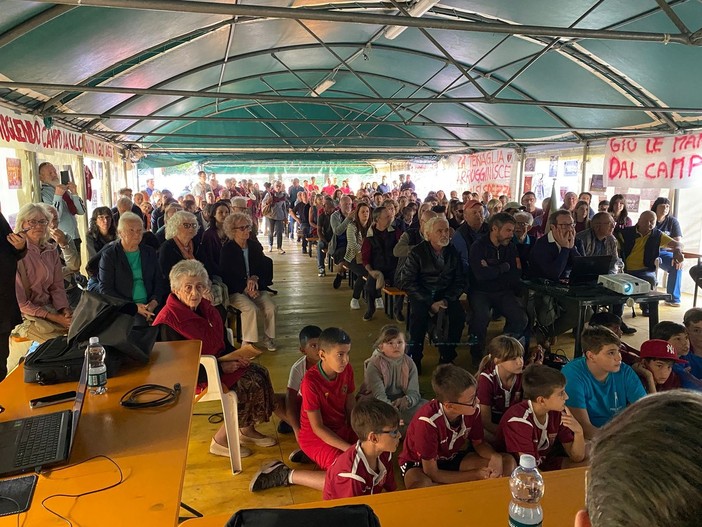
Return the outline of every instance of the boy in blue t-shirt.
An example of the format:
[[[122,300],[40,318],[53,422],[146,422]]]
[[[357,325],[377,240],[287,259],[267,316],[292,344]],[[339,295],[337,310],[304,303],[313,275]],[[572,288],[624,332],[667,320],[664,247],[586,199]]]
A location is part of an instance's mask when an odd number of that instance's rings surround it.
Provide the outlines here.
[[[646,395],[643,385],[632,368],[622,362],[619,337],[610,330],[600,325],[584,329],[581,340],[584,356],[572,361],[565,366],[561,372],[566,376],[569,399],[567,405],[573,415],[583,427],[585,440],[593,439],[599,429],[621,410]]]
[[[684,313],[683,323],[687,331],[690,345],[689,352],[681,357],[689,363],[690,373],[699,379],[702,379],[702,308],[692,308]]]

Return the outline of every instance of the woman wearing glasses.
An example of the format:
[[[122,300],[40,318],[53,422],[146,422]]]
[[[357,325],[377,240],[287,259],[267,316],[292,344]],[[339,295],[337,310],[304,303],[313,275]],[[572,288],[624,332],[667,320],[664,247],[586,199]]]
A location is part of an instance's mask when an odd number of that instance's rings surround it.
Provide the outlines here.
[[[166,285],[160,267],[156,250],[147,244],[142,244],[144,229],[142,219],[132,212],[125,212],[120,216],[117,231],[119,238],[105,247],[102,252],[99,265],[99,292],[107,295],[133,302],[137,305],[138,312],[136,316],[135,325],[148,325],[166,295]]]
[[[27,252],[24,258],[18,263],[15,284],[16,297],[22,314],[23,322],[14,329],[13,334],[31,341],[42,342],[54,337],[65,334],[71,322],[72,314],[65,291],[61,262],[55,245],[49,243],[50,235],[48,226],[51,220],[49,213],[39,204],[26,204],[20,210],[16,218],[15,234],[24,234],[27,241]]]
[[[264,334],[263,344],[270,351],[277,350],[274,340],[276,333],[276,309],[269,287],[272,282],[272,261],[263,254],[263,248],[259,242],[248,237],[252,226],[252,218],[247,214],[235,211],[225,219],[223,229],[229,240],[222,247],[220,259],[220,270],[223,282],[228,286],[231,305],[241,311],[243,345],[252,344],[259,341],[258,323],[259,317],[263,318]]]
[[[199,227],[199,223],[196,216],[190,212],[182,211],[178,211],[169,218],[166,223],[165,235],[166,241],[159,247],[159,261],[164,277],[168,277],[171,270],[175,264],[185,259],[195,259],[195,254],[197,249],[196,242],[196,237]]]

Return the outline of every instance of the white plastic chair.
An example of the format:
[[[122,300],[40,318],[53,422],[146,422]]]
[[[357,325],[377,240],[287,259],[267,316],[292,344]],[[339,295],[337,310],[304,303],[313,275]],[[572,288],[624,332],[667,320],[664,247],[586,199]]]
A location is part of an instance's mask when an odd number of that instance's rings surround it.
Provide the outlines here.
[[[232,474],[236,475],[242,472],[239,429],[237,405],[238,401],[236,393],[232,390],[223,393],[216,357],[209,355],[201,355],[200,360],[200,364],[205,368],[208,384],[207,389],[196,396],[196,402],[203,402],[215,400],[221,401],[231,464]]]

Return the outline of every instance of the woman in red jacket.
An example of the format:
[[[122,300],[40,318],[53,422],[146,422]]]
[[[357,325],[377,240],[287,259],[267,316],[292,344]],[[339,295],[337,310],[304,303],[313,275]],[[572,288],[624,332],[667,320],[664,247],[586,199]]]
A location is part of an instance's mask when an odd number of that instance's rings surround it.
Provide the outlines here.
[[[220,357],[233,349],[225,338],[225,329],[220,314],[204,296],[209,288],[208,274],[202,263],[196,260],[183,260],[173,267],[169,276],[172,291],[162,309],[154,321],[154,325],[160,324],[163,337],[167,340],[189,339],[202,341],[202,354]],[[219,361],[220,376],[223,385],[236,392],[238,399],[238,412],[241,442],[269,448],[277,444],[276,439],[259,433],[255,428],[255,423],[268,422],[274,409],[274,394],[268,370],[259,365],[242,359]],[[223,425],[215,434],[210,445],[210,453],[227,457],[229,453],[225,429]],[[206,386],[206,379],[202,367],[197,387]],[[242,446],[241,457],[250,456],[252,451]]]

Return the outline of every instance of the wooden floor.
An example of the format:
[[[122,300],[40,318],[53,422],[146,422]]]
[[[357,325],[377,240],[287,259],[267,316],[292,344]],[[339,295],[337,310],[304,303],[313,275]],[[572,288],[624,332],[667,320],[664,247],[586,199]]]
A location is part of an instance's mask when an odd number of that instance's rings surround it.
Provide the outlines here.
[[[278,352],[265,352],[259,360],[270,372],[276,392],[284,392],[290,367],[300,355],[297,339],[298,332],[304,325],[313,324],[321,327],[338,326],[344,328],[352,337],[351,359],[358,388],[362,381],[362,363],[371,355],[372,345],[381,327],[390,321],[380,309],[372,320],[366,323],[362,319],[364,304],[361,311],[350,311],[349,306],[351,291],[345,281],[339,290],[332,289],[333,273],[323,278],[317,277],[316,259],[301,253],[300,244],[285,239],[284,244],[287,254],[271,253],[275,269],[275,288],[280,292],[275,300],[278,307],[277,332]],[[276,434],[277,420],[274,415],[271,422],[261,424],[258,428],[262,433],[277,436],[279,444],[269,448],[251,447],[255,454],[243,460],[244,473],[232,476],[228,458],[212,456],[208,450],[210,439],[220,425],[208,423],[208,415],[222,410],[217,402],[196,404],[191,437],[182,501],[206,515],[218,513],[233,512],[242,508],[271,507],[321,500],[321,492],[301,487],[283,487],[253,494],[248,489],[250,479],[263,462],[278,459],[290,464],[287,456],[297,447],[293,435]],[[433,396],[429,380],[433,366],[438,363],[438,354],[432,346],[425,345],[424,373],[420,378],[420,386],[423,396],[428,399]],[[625,308],[625,321],[640,331],[634,335],[626,338],[628,343],[637,347],[647,338],[648,319],[641,316],[631,319],[631,309]],[[681,322],[684,311],[692,305],[692,295],[684,295],[682,308],[660,307],[660,320],[671,320]],[[460,346],[457,365],[471,369],[470,353],[467,346]],[[557,345],[572,357],[574,339],[561,336]],[[497,334],[501,323],[493,323],[490,328],[491,336]],[[300,464],[298,468],[312,468]]]

